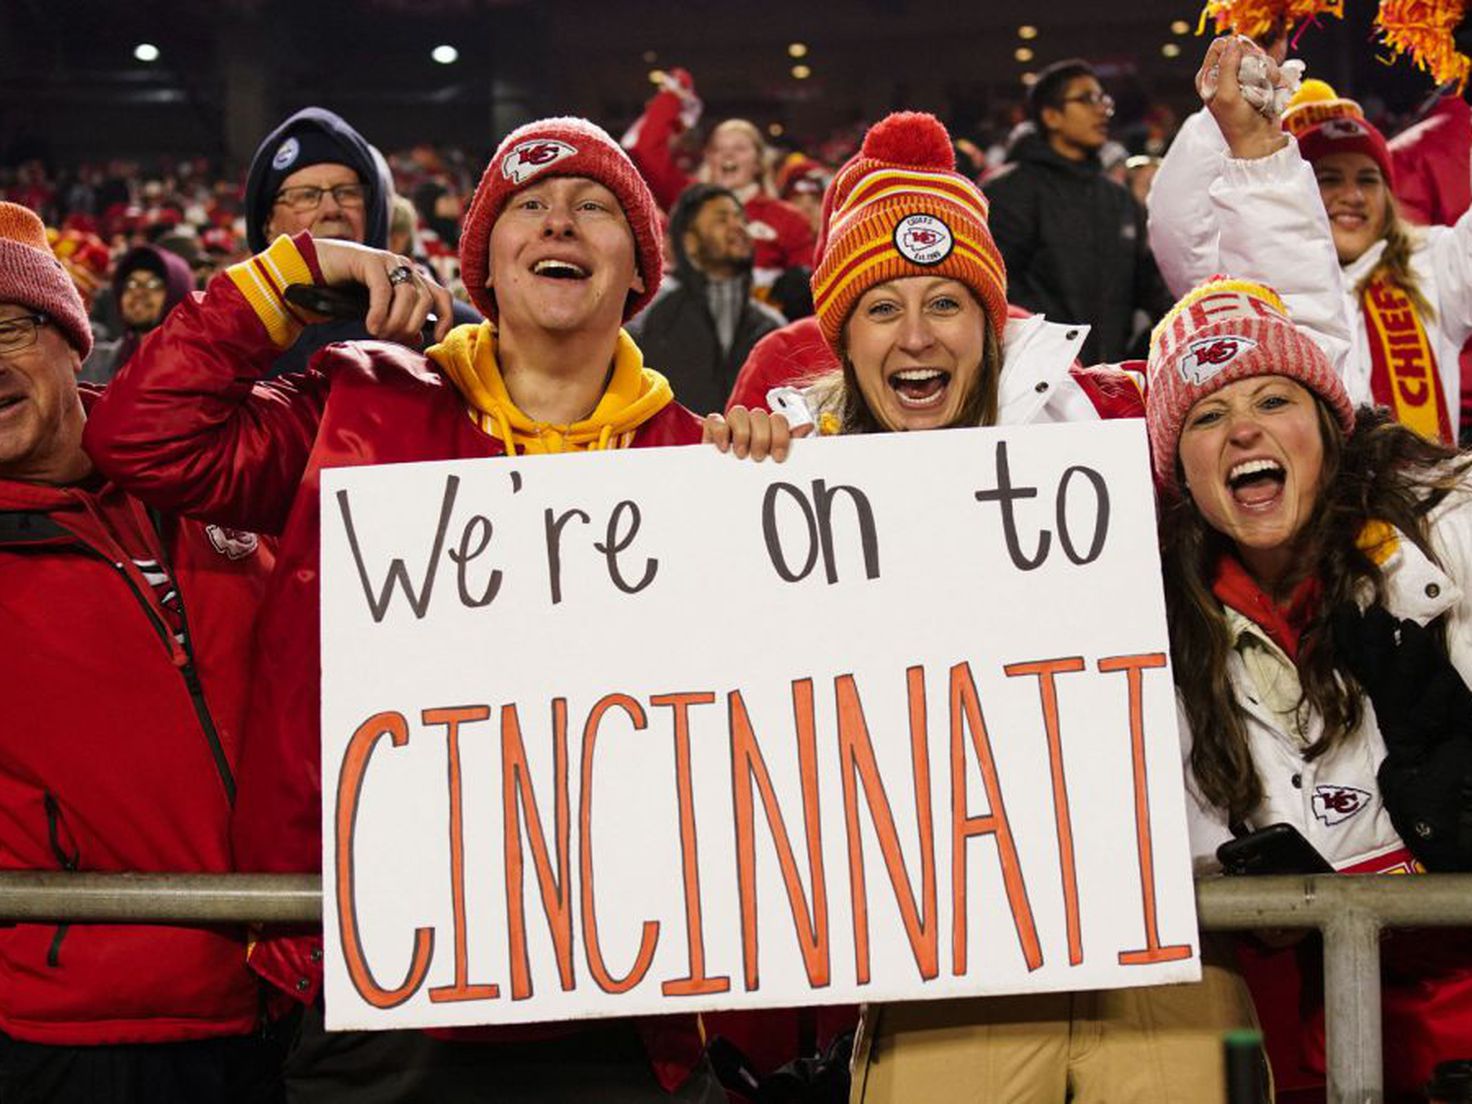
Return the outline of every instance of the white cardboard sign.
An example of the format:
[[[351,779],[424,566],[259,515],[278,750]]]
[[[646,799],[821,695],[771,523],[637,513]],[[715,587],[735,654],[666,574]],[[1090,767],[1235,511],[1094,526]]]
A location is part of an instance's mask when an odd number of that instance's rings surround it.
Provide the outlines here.
[[[799,441],[787,464],[741,462],[705,447],[328,470],[322,474],[322,759],[327,1021],[332,1029],[451,1025],[1130,986],[1197,979],[1197,939],[1176,723],[1145,437],[1139,421]]]

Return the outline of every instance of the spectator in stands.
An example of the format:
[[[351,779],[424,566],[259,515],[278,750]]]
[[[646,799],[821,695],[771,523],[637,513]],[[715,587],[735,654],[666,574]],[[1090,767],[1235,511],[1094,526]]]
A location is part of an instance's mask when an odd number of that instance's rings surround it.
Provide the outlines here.
[[[1467,459],[1390,421],[1384,411],[1356,410],[1324,352],[1293,327],[1276,293],[1252,282],[1220,278],[1189,293],[1156,330],[1149,369],[1148,422],[1162,505],[1163,564],[1175,671],[1182,707],[1192,849],[1199,872],[1216,869],[1216,847],[1238,835],[1279,823],[1292,824],[1337,871],[1360,874],[1417,872],[1416,850],[1446,868],[1465,869],[1468,853],[1461,826],[1472,769],[1472,582],[1472,488]],[[1386,1099],[1415,1100],[1437,1061],[1466,1054],[1472,1041],[1472,946],[1464,932],[1421,933],[1383,945]],[[1310,991],[1285,995],[1304,1023],[1301,1064],[1323,1074],[1323,1019]],[[1195,357],[1206,341],[1218,352],[1208,370]]]
[[[1392,191],[1393,173],[1385,139],[1354,101],[1340,97],[1323,81],[1309,80],[1296,93],[1281,121],[1319,177],[1320,204],[1329,218],[1310,227],[1316,239],[1332,233],[1342,277],[1342,310],[1352,323],[1353,347],[1343,373],[1352,401],[1389,405],[1397,418],[1427,436],[1453,444],[1458,438],[1460,377],[1458,354],[1472,332],[1472,217],[1464,215],[1454,227],[1411,228],[1399,217]],[[1221,138],[1197,116],[1188,119],[1163,163],[1151,193],[1150,234],[1162,268],[1174,288],[1185,288],[1222,269],[1218,257],[1219,228],[1201,201],[1227,169],[1220,152]],[[1281,238],[1276,246],[1289,256],[1301,254],[1302,240]]]
[[[135,353],[143,337],[157,327],[167,315],[194,287],[194,276],[185,260],[172,251],[152,245],[139,245],[118,260],[112,284],[123,327],[122,335],[114,341],[97,343],[83,365],[79,377],[84,382],[106,384]]]
[[[387,249],[392,185],[386,163],[373,147],[342,118],[324,108],[308,107],[292,115],[263,140],[254,157],[247,178],[245,201],[248,246],[254,254],[263,252],[275,237],[306,231],[315,239],[334,239],[364,244],[376,249]],[[269,374],[273,376],[304,368],[312,353],[332,342],[366,339],[369,335],[362,319],[319,321],[298,341],[282,351]],[[479,321],[479,316],[464,304],[454,309],[456,322]]]
[[[730,189],[744,205],[754,246],[753,275],[759,293],[771,286],[784,270],[812,265],[814,237],[812,227],[803,214],[775,195],[770,177],[767,146],[757,126],[744,119],[728,119],[714,128],[707,139],[698,179]],[[681,192],[693,181],[676,161],[673,146],[680,135],[697,124],[702,108],[689,74],[682,69],[666,74],[660,88],[622,142],[663,208],[670,211]]]
[[[229,826],[254,614],[274,557],[254,535],[151,510],[96,472],[80,443],[97,392],[75,381],[93,340],[80,297],[48,247],[40,219],[17,204],[0,203],[0,621],[0,667],[7,692],[0,748],[0,864],[11,870],[222,873],[230,870]],[[0,1094],[8,1102],[195,1104],[199,1101],[281,1100],[276,1038],[261,1031],[261,986],[246,967],[244,930],[222,926],[21,923],[0,927]]]
[[[1044,68],[1028,92],[1028,105],[1035,131],[1020,138],[1009,154],[1010,165],[986,180],[986,192],[992,203],[992,229],[1009,271],[1013,302],[1036,313],[1088,324],[1092,329],[1082,351],[1085,362],[1118,361],[1132,354],[1136,338],[1135,311],[1142,310],[1153,321],[1172,303],[1148,249],[1144,214],[1125,187],[1105,175],[1099,154],[1107,142],[1114,103],[1087,62],[1070,59]]]
[[[640,346],[649,362],[667,374],[679,400],[691,409],[707,411],[723,409],[736,376],[757,340],[785,323],[781,315],[751,298],[752,245],[743,208],[733,192],[717,185],[695,183],[680,196],[670,217],[669,234],[674,254],[674,271],[647,308],[629,324],[629,333]]]
[[[580,119],[552,119],[522,127],[505,138],[486,170],[469,209],[460,247],[465,283],[489,322],[448,331],[448,295],[395,255],[296,234],[216,279],[202,297],[187,301],[114,382],[89,426],[88,445],[99,465],[160,507],[243,521],[284,535],[281,560],[260,616],[257,684],[243,752],[233,834],[237,863],[248,870],[317,871],[321,857],[318,625],[319,474],[325,466],[695,444],[702,429],[620,327],[652,298],[660,284],[659,214],[649,190],[623,151],[600,129]],[[288,1066],[288,1083],[327,1094],[362,1071],[404,1065],[425,1082],[420,1100],[483,1100],[487,1085],[530,1076],[553,1098],[663,1099],[679,1087],[680,1100],[715,1102],[718,1091],[702,1062],[694,1019],[663,1022],[647,1036],[651,1064],[642,1059],[635,1026],[623,1021],[564,1024],[531,1040],[459,1051],[442,1062],[403,1053],[403,1032],[324,1037],[321,1026],[321,936],[266,933],[253,947],[250,964],[284,993],[309,1004],[302,1038]],[[279,350],[301,336],[302,325],[256,271],[273,268],[289,281],[366,284],[372,296],[368,328],[377,338],[415,340],[429,311],[439,312],[438,343],[426,355],[382,341],[332,348],[297,378],[260,382]]]

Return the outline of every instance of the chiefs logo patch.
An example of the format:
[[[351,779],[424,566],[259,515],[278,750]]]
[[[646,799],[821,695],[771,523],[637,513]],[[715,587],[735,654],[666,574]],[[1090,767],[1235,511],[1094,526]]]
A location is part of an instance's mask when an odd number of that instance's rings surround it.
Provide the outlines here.
[[[1330,119],[1321,124],[1320,131],[1326,138],[1338,140],[1355,139],[1367,134],[1366,128],[1357,120],[1350,118]]]
[[[254,553],[259,543],[257,535],[251,532],[223,527],[212,524],[207,526],[205,532],[215,550],[229,559],[236,560],[244,558]]]
[[[1221,335],[1213,337],[1198,339],[1189,344],[1178,363],[1178,369],[1182,378],[1186,383],[1200,385],[1226,367],[1238,357],[1256,347],[1258,342],[1251,338],[1233,335]]]
[[[576,148],[562,141],[551,139],[536,139],[523,142],[512,148],[502,161],[501,170],[503,177],[514,184],[519,185],[557,162],[577,154]]]
[[[939,264],[948,257],[954,247],[954,239],[948,226],[938,218],[924,214],[915,214],[902,219],[895,228],[893,239],[896,250],[903,256],[914,263],[926,266]]]
[[[1311,801],[1314,816],[1329,826],[1334,826],[1352,817],[1369,804],[1372,796],[1369,792],[1352,786],[1316,785]]]

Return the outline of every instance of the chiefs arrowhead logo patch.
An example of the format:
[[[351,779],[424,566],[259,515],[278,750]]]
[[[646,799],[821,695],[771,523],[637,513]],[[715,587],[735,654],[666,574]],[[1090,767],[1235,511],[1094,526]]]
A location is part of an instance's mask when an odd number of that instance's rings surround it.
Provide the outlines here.
[[[229,559],[238,560],[250,555],[256,551],[259,541],[255,533],[211,524],[206,527],[205,532],[215,550]]]
[[[903,256],[915,264],[930,266],[943,262],[950,254],[954,245],[954,239],[948,226],[937,217],[924,214],[915,214],[902,219],[896,226],[893,237],[895,248]]]
[[[1325,137],[1336,140],[1355,139],[1368,133],[1363,124],[1352,118],[1330,119],[1321,124],[1320,131]]]
[[[1329,826],[1334,826],[1352,817],[1369,804],[1372,796],[1369,792],[1353,787],[1322,784],[1316,786],[1311,800],[1314,816]]]
[[[564,142],[553,139],[534,139],[520,143],[508,152],[502,161],[501,170],[503,177],[518,186],[557,162],[577,154],[579,150]]]
[[[1225,368],[1241,355],[1256,347],[1258,343],[1255,339],[1234,335],[1220,335],[1212,337],[1198,339],[1188,344],[1178,363],[1178,369],[1183,380],[1189,384],[1200,385]]]

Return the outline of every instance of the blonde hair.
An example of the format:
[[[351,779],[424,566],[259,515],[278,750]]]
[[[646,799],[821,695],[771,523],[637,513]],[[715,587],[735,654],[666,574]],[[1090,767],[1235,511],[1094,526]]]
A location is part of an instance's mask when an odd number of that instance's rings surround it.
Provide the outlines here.
[[[1355,289],[1356,297],[1362,297],[1367,287],[1375,280],[1382,277],[1405,293],[1415,307],[1423,322],[1430,323],[1436,318],[1435,309],[1425,297],[1411,264],[1411,258],[1421,244],[1422,236],[1420,229],[1406,222],[1399,213],[1398,205],[1387,184],[1385,224],[1380,237],[1386,244],[1379,261],[1374,268],[1361,279]]]
[[[710,132],[706,145],[707,150],[718,136],[724,132],[735,132],[747,137],[753,144],[757,153],[758,171],[756,182],[763,193],[775,195],[771,161],[771,153],[759,128],[749,120],[738,118],[723,120]],[[702,182],[712,182],[708,167],[703,161],[697,176]]]

